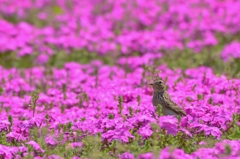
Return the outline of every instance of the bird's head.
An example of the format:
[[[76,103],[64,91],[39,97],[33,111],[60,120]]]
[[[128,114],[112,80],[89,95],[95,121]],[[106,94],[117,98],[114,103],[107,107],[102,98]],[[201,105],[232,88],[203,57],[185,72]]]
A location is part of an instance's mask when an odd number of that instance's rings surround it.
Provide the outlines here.
[[[162,78],[158,77],[154,79],[152,83],[148,84],[151,85],[153,87],[154,91],[154,92],[163,93],[164,93],[165,89],[165,86],[163,81]]]

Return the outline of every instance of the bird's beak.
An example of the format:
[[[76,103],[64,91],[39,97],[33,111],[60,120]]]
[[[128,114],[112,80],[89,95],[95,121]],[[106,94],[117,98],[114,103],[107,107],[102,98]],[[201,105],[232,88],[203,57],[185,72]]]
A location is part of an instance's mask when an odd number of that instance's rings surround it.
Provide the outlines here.
[[[151,86],[154,84],[152,83],[148,84]]]

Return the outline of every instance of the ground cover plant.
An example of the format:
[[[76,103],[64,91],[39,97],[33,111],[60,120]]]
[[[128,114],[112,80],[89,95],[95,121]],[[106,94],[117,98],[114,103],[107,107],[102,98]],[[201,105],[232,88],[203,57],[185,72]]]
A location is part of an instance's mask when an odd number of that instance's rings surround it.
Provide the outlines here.
[[[235,0],[223,1],[212,0],[206,1],[198,0],[188,1],[174,0],[170,1],[158,0],[149,1],[141,0],[91,0],[72,1],[66,0],[40,0],[36,1],[28,0],[22,2],[14,0],[0,0],[0,135],[0,158],[118,158],[122,159],[183,158],[195,159],[200,158],[240,158],[240,101],[239,96],[240,78],[240,51],[240,18],[239,14],[240,2]],[[163,115],[160,106],[152,106],[153,89],[148,85],[156,74],[161,76],[173,101],[186,111],[187,116],[177,118]]]

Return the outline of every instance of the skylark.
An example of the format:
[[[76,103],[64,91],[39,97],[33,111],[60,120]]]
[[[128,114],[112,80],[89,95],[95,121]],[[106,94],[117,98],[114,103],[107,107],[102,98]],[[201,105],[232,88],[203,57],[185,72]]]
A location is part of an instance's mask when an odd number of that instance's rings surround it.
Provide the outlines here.
[[[152,104],[155,106],[157,106],[159,103],[162,107],[162,111],[163,115],[171,115],[176,117],[180,115],[181,116],[186,116],[186,115],[185,111],[181,108],[174,102],[171,99],[169,95],[166,90],[166,87],[162,79],[163,78],[157,77],[154,80],[150,85],[152,85],[154,90],[154,94],[152,100]]]

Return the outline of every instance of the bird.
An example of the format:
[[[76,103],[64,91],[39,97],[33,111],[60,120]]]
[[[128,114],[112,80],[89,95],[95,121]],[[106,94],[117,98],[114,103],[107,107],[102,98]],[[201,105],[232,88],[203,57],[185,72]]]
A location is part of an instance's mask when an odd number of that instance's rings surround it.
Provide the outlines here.
[[[162,107],[162,114],[165,115],[169,115],[177,117],[180,116],[186,116],[186,112],[181,108],[174,102],[172,101],[170,96],[167,92],[166,90],[166,86],[163,81],[161,77],[155,77],[155,78],[152,83],[150,83],[154,90],[153,99],[152,97],[152,102],[153,106],[157,106],[156,107],[160,104]]]

